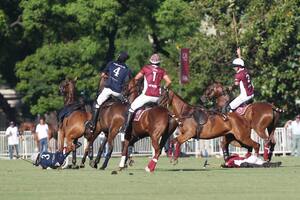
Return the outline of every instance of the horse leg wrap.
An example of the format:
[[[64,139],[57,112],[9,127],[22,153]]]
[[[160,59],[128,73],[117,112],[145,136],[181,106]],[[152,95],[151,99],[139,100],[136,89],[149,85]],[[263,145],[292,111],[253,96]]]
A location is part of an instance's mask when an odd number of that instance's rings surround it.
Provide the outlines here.
[[[264,148],[264,152],[263,157],[266,162],[269,158],[269,151],[270,153],[269,143],[265,143]]]
[[[227,161],[229,157],[228,151],[226,149],[222,149],[223,153],[224,160]]]
[[[270,162],[272,158],[275,145],[276,144],[272,143],[271,142],[269,151],[268,155],[268,159]]]
[[[90,145],[89,148],[88,156],[90,160],[93,160],[93,145]]]
[[[181,146],[177,141],[175,145],[175,150],[174,159],[177,159],[180,155],[181,150],[180,146]]]
[[[145,170],[149,172],[153,172],[154,171],[158,160],[155,158],[153,158],[149,163]]]
[[[171,140],[170,139],[168,153],[168,157],[171,158],[173,153],[173,141]]]
[[[121,159],[120,164],[119,162],[119,167],[122,168],[124,168],[125,164],[126,156],[122,156]]]

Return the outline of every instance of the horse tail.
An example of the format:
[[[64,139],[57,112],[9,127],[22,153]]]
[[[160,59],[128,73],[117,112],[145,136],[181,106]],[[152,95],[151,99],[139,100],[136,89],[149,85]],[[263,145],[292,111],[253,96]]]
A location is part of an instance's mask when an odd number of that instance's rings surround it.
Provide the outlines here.
[[[59,149],[59,151],[63,151],[64,147],[64,144],[65,134],[64,132],[61,127],[58,131],[58,141],[59,145],[58,143]]]
[[[273,105],[272,106],[272,110],[278,112],[279,113],[281,113],[286,112],[284,110],[277,107]]]
[[[273,117],[272,118],[272,122],[267,128],[269,135],[273,134],[273,133],[275,130],[277,122],[278,122],[280,113],[283,113],[284,111],[284,110],[277,107],[273,105],[272,106],[272,113]]]

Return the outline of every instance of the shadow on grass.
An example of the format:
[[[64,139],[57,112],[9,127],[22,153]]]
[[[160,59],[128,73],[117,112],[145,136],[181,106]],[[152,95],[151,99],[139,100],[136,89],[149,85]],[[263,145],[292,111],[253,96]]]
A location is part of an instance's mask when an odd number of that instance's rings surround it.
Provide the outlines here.
[[[197,168],[199,169],[193,168],[194,169],[190,168],[185,168],[183,169],[156,169],[156,171],[160,171],[161,173],[161,171],[172,172],[193,172],[200,171],[198,172],[204,171],[202,172],[207,171],[219,171],[228,170],[228,168],[209,168],[201,169]]]

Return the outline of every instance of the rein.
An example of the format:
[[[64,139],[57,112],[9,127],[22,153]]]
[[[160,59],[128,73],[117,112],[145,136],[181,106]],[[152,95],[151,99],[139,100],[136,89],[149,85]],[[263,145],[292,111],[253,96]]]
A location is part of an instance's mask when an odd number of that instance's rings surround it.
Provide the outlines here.
[[[178,115],[180,116],[175,115],[173,112],[169,111],[169,114],[170,116],[176,120],[180,127],[183,123],[182,122],[184,119],[193,118],[193,114],[191,113],[196,110],[193,106],[190,111],[185,115],[181,114],[183,113],[184,106],[185,105],[181,106],[179,113],[182,113]],[[173,99],[175,95],[174,92],[172,96],[170,96],[169,91],[168,89],[166,93],[167,100],[166,107],[169,110],[169,109],[171,102]],[[164,103],[159,103],[162,104]]]

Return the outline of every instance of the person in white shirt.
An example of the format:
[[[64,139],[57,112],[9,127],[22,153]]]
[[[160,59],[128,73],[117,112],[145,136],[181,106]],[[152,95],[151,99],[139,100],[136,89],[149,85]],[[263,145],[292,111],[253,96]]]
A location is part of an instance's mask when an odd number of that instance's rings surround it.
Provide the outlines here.
[[[15,149],[16,153],[16,157],[19,158],[19,146],[18,148],[19,142],[19,134],[17,126],[16,127],[15,122],[11,121],[10,124],[10,126],[6,129],[6,133],[5,134],[8,138],[9,157],[11,159],[13,159],[13,149]]]
[[[47,152],[48,150],[48,130],[49,130],[48,126],[45,122],[45,119],[42,117],[41,116],[39,123],[36,127],[36,133],[38,138],[39,144],[39,149],[41,153],[43,152]]]
[[[298,156],[300,155],[300,115],[298,114],[295,119],[294,121],[289,120],[285,125],[285,128],[290,128],[292,132],[292,150],[291,155]],[[297,149],[297,154],[295,154],[295,153]]]

